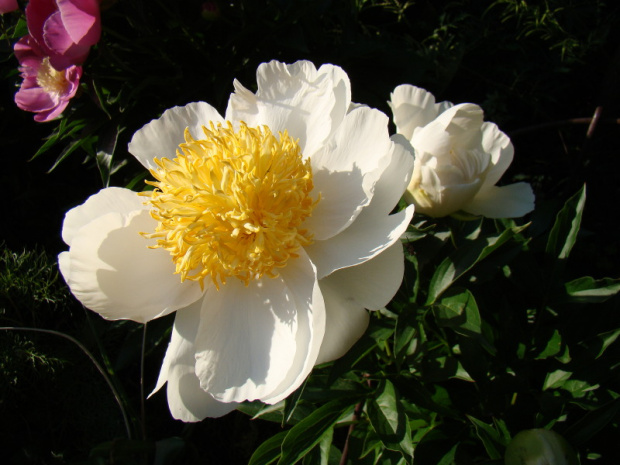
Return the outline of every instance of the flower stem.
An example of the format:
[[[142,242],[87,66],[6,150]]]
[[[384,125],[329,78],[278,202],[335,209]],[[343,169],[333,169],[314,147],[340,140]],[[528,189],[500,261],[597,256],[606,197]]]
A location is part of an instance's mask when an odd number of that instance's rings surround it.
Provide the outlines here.
[[[105,380],[113,394],[122,414],[127,434],[128,439],[132,439],[131,431],[128,418],[124,408],[119,394],[115,388],[111,380],[101,365],[97,361],[90,351],[81,343],[76,339],[69,335],[58,331],[53,330],[27,327],[0,327],[0,330],[11,331],[24,331],[37,332],[55,335],[66,339],[74,343],[92,362]]]

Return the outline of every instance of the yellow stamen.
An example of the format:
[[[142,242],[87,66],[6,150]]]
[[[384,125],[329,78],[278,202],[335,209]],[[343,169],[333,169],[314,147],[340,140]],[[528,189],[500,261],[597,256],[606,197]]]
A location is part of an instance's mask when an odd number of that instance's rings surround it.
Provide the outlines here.
[[[69,83],[63,71],[59,71],[52,67],[48,57],[44,57],[42,61],[37,73],[36,81],[39,86],[48,93],[53,93],[59,95],[63,94],[66,90]]]
[[[252,128],[241,122],[239,131],[235,132],[230,121],[224,126],[210,122],[210,128],[203,127],[204,139],[194,140],[186,128],[185,143],[181,143],[173,160],[167,158],[155,159],[158,168],[150,170],[157,182],[147,182],[155,187],[154,191],[141,194],[150,196],[151,215],[159,223],[154,233],[143,235],[157,239],[157,246],[169,251],[182,280],[188,279],[198,281],[203,286],[206,276],[218,287],[229,277],[235,277],[246,283],[263,276],[278,277],[277,269],[284,267],[289,259],[297,256],[298,248],[312,243],[312,234],[302,227],[304,220],[310,216],[319,199],[309,197],[313,188],[312,173],[309,160],[304,161],[297,141],[292,139],[285,130],[277,139],[266,126]]]

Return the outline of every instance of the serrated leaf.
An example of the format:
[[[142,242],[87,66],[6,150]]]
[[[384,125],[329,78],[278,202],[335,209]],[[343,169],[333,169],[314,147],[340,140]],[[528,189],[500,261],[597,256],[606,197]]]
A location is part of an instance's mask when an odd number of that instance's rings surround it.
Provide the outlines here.
[[[322,438],[338,420],[352,410],[353,406],[359,399],[349,398],[344,398],[329,402],[316,410],[289,430],[282,444],[282,453],[277,465],[288,465],[293,464],[304,457],[312,448],[320,442]]]
[[[377,395],[367,402],[367,411],[370,422],[375,431],[387,449],[401,452],[409,462],[413,456],[413,447],[410,428],[406,413],[393,384],[386,379],[381,381],[376,391]]]
[[[282,431],[271,437],[261,444],[254,452],[249,460],[248,465],[267,465],[272,463],[280,457],[282,443],[289,431]]]
[[[599,303],[607,300],[620,292],[620,279],[605,278],[597,280],[589,276],[585,276],[566,283],[565,288],[569,302],[586,303]]]

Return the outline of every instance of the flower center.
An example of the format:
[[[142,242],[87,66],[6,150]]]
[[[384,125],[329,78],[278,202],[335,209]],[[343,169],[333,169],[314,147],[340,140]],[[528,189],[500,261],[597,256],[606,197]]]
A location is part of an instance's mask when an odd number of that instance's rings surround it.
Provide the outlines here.
[[[151,215],[158,223],[155,232],[144,236],[157,239],[157,246],[169,251],[182,280],[189,279],[199,281],[202,287],[207,276],[217,287],[233,276],[245,282],[265,276],[278,277],[277,269],[284,267],[289,259],[297,256],[298,248],[312,243],[312,236],[303,226],[304,220],[310,216],[318,200],[310,197],[313,186],[311,166],[309,160],[304,161],[297,141],[292,139],[286,131],[275,137],[267,126],[252,128],[241,122],[239,131],[235,132],[230,121],[224,126],[210,122],[210,128],[203,127],[204,139],[194,140],[186,128],[185,143],[180,144],[174,159],[154,159],[158,167],[150,171],[158,182],[147,182],[156,188],[142,195],[150,195]]]
[[[65,72],[56,70],[55,68],[51,66],[49,58],[45,57],[42,61],[37,73],[36,82],[45,92],[60,95],[64,93],[69,83],[65,76]]]

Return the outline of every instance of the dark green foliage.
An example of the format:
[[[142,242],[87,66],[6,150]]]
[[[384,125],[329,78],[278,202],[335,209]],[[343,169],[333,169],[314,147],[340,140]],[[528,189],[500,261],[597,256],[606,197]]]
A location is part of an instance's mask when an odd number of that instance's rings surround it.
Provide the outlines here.
[[[108,387],[87,356],[68,341],[54,335],[0,330],[0,444],[8,463],[171,464],[340,464],[383,465],[500,464],[509,440],[524,429],[545,428],[559,432],[578,451],[582,464],[620,463],[620,456],[613,438],[620,437],[620,280],[620,248],[615,217],[619,198],[618,94],[620,9],[614,2],[565,0],[523,1],[285,0],[216,2],[219,9],[207,19],[200,15],[202,1],[122,0],[104,2],[102,39],[86,61],[80,92],[60,120],[40,125],[14,106],[13,95],[20,80],[11,45],[27,31],[21,13],[0,16],[0,136],[3,161],[0,183],[7,191],[0,227],[0,321],[1,326],[46,328],[68,334],[82,342],[101,364],[115,385],[131,423],[128,439],[119,409]],[[81,308],[69,294],[55,266],[55,255],[65,248],[59,234],[64,213],[107,184],[142,190],[147,174],[126,150],[133,132],[171,107],[202,99],[224,112],[234,77],[252,89],[257,64],[273,59],[290,62],[300,59],[341,65],[351,78],[354,99],[388,112],[389,93],[399,84],[410,83],[431,90],[439,100],[480,103],[486,116],[511,136],[517,155],[502,182],[527,181],[536,189],[537,208],[526,220],[434,220],[417,216],[406,234],[406,273],[399,293],[387,308],[373,314],[368,331],[343,358],[316,368],[304,386],[278,407],[249,403],[227,417],[184,425],[169,418],[164,391],[147,400],[144,422],[140,404],[154,385],[170,333],[171,316],[149,323],[144,346],[144,393],[139,385],[144,329],[132,322],[106,322]],[[586,137],[590,118],[598,107],[602,117]]]

